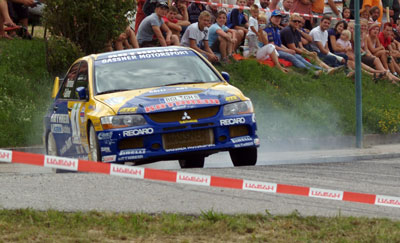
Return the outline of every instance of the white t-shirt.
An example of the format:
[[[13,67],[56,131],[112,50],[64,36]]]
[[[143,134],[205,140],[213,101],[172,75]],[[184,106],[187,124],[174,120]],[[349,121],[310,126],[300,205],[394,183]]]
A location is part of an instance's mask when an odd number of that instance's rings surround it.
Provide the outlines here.
[[[208,41],[208,27],[204,27],[203,31],[200,30],[198,26],[198,22],[197,22],[188,26],[186,30],[181,39],[181,45],[183,46],[190,47],[190,39],[194,39],[196,41],[196,45],[201,49],[203,49],[203,41]]]
[[[314,42],[316,42],[318,41],[322,43],[323,47],[325,47],[328,41],[328,31],[322,31],[320,27],[321,26],[316,26],[318,27],[313,28],[310,33],[311,37],[312,37]]]
[[[247,35],[249,36],[254,35],[252,36],[258,35],[252,31],[250,27],[253,26],[258,33],[258,20],[255,18],[254,18],[251,16],[249,20],[249,24],[248,31]]]

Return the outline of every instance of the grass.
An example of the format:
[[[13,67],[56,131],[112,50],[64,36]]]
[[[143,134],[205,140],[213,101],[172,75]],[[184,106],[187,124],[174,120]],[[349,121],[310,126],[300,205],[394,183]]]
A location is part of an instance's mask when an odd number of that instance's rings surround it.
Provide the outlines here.
[[[228,215],[212,211],[207,211],[197,216],[174,214],[160,214],[152,215],[141,213],[76,212],[72,213],[53,211],[37,211],[29,209],[21,209],[19,210],[0,210],[0,241],[25,242],[29,241],[52,242],[85,242],[124,241],[147,242],[244,242],[332,242],[397,242],[400,238],[400,222],[387,219],[379,219],[344,217],[340,216],[332,217],[302,217],[296,212],[286,216],[272,216],[266,210],[266,214],[248,215]]]

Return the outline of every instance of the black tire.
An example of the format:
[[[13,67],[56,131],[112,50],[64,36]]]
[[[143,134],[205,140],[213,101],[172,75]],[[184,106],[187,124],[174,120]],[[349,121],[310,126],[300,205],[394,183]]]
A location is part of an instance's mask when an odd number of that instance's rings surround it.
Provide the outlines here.
[[[183,159],[179,160],[179,165],[180,163],[181,168],[203,168],[204,166],[205,161],[205,157],[199,157],[195,158]]]
[[[256,164],[257,160],[257,147],[247,147],[243,148],[233,149],[229,151],[231,159],[235,167],[236,166],[253,166]]]
[[[94,128],[92,124],[90,124],[89,127],[89,132],[88,136],[89,144],[89,160],[96,161],[102,161],[101,156],[100,149],[97,136]]]

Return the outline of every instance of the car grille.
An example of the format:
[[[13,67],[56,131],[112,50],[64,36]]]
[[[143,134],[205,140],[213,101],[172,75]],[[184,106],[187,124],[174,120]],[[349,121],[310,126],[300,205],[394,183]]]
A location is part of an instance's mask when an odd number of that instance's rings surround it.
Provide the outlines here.
[[[153,121],[155,122],[162,123],[174,122],[185,121],[181,118],[183,118],[185,112],[190,119],[188,120],[195,120],[212,117],[216,115],[218,113],[220,106],[212,106],[214,107],[209,107],[196,109],[184,110],[166,112],[154,113],[149,114],[149,118]]]
[[[163,145],[164,149],[171,149],[188,147],[205,145],[214,144],[214,138],[213,129],[200,129],[198,130],[185,131],[181,132],[167,133],[162,135]]]

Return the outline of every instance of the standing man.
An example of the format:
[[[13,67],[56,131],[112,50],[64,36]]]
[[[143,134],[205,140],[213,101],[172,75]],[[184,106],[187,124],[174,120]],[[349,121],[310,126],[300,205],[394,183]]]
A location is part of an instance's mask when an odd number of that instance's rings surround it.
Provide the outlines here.
[[[331,22],[330,17],[324,15],[321,20],[321,21],[320,25],[311,30],[310,34],[312,37],[314,42],[318,48],[317,53],[318,53],[318,57],[328,65],[332,67],[337,67],[342,65],[345,64],[345,59],[341,57],[339,58],[338,58],[333,54],[329,51],[328,42],[328,31],[327,31],[330,26]]]
[[[208,26],[210,25],[211,17],[210,13],[206,11],[202,11],[199,16],[198,22],[189,25],[182,37],[182,46],[190,47],[200,53],[204,56],[211,62],[217,62],[218,58],[213,52],[209,46],[208,41]]]
[[[282,8],[280,9],[282,13],[283,12],[290,12],[290,11],[293,6],[293,0],[283,0]],[[290,18],[289,14],[283,14],[280,25],[283,27],[286,27],[289,23],[289,18]]]
[[[324,0],[324,9],[323,14],[335,19],[331,20],[331,25],[334,26],[335,26],[338,21],[337,17],[338,18],[342,18],[342,15],[341,15],[343,8],[343,1],[341,0]]]
[[[179,40],[178,36],[172,34],[171,30],[167,26],[164,22],[162,17],[166,16],[169,9],[167,3],[163,2],[158,2],[156,5],[155,12],[144,19],[139,26],[137,37],[138,42],[140,47],[166,46],[169,45],[179,45]],[[153,38],[154,35],[157,38]]]

